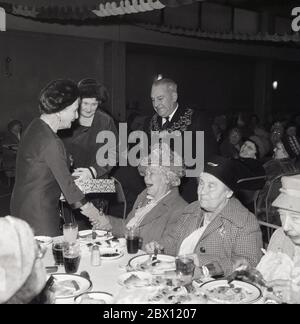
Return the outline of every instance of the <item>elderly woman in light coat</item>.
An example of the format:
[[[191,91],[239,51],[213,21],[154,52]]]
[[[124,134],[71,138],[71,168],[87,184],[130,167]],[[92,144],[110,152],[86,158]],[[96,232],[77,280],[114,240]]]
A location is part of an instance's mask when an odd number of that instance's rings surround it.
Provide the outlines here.
[[[101,229],[112,229],[114,236],[124,236],[125,230],[133,229],[139,232],[139,236],[143,239],[143,246],[152,241],[157,241],[168,235],[173,229],[174,224],[179,220],[184,209],[189,204],[180,196],[178,188],[181,178],[184,174],[182,159],[176,152],[172,152],[167,144],[153,149],[150,155],[143,159],[139,166],[139,171],[144,177],[146,188],[138,197],[124,224],[121,219],[111,216],[99,216],[90,219],[96,228]]]
[[[197,255],[196,261],[197,269],[197,275],[201,275],[201,269],[209,272],[211,276],[219,276],[231,274],[235,266],[235,260],[241,257],[247,259],[249,263],[255,266],[259,261],[261,257],[262,240],[260,228],[255,216],[246,209],[233,195],[237,181],[234,169],[235,161],[216,156],[205,164],[204,172],[200,174],[198,190],[198,201],[191,204],[186,208],[172,232],[157,242],[152,242],[145,247],[148,252],[153,252],[154,248],[164,248],[165,252],[172,255],[193,254]]]

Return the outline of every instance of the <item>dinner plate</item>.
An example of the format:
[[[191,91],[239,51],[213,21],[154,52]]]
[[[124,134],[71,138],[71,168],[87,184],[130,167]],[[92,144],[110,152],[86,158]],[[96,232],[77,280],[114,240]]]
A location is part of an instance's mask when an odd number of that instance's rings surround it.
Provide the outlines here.
[[[81,276],[74,274],[68,274],[62,273],[60,274],[53,274],[51,275],[55,278],[54,283],[53,287],[54,287],[55,298],[59,299],[66,298],[73,298],[85,292],[89,291],[92,287],[92,282],[89,280]],[[64,288],[66,287],[67,289],[71,287],[74,291],[62,292],[58,292],[55,288],[56,286],[60,287],[58,289]]]
[[[86,292],[76,297],[75,298],[74,300],[76,304],[111,304],[113,301],[113,295],[106,292],[95,291],[91,292]]]
[[[118,281],[119,284],[128,288],[143,287],[148,286],[151,284],[152,280],[152,275],[149,273],[141,271],[131,271],[133,272],[128,272],[123,274],[119,276]]]
[[[251,304],[257,301],[261,298],[262,294],[261,289],[251,283],[240,281],[235,280],[228,284],[228,281],[223,279],[219,279],[217,280],[210,281],[201,285],[200,289],[205,293],[209,300],[215,303],[230,304]]]
[[[53,239],[51,237],[47,236],[35,236],[35,240],[36,240],[41,244],[45,245],[46,246],[50,245],[53,241]]]
[[[129,260],[128,265],[130,267],[134,269],[144,271],[148,271],[154,274],[161,274],[165,272],[166,271],[171,271],[176,269],[175,262],[175,257],[170,255],[160,254],[157,255],[157,261],[159,262],[153,265],[151,263],[151,255],[147,254],[142,254],[144,255],[139,255]]]
[[[111,233],[103,230],[95,230],[97,236],[96,237],[95,241],[100,241],[107,240],[113,237]],[[86,241],[92,240],[92,230],[82,230],[81,232],[80,230],[78,234],[80,239],[88,240]]]

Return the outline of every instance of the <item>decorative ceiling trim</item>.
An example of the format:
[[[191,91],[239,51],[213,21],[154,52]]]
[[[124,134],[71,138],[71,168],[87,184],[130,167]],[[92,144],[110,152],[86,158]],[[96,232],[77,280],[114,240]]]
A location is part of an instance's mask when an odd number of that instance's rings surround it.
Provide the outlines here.
[[[43,0],[36,1],[30,0],[13,0],[8,2],[7,0],[0,0],[0,7],[5,8],[6,12],[10,14],[36,19],[58,19],[65,20],[69,19],[76,20],[82,20],[100,17],[105,17],[114,16],[158,10],[165,8],[163,2],[170,3],[173,7],[175,4],[179,5],[183,2],[192,2],[195,0],[116,0],[112,1],[108,0],[69,0],[65,1],[57,0],[51,0],[47,1]]]
[[[100,17],[104,17],[122,15],[127,14],[144,12],[163,9],[165,6],[158,0],[154,2],[153,0],[148,0],[147,2],[143,0],[132,0],[131,2],[128,0],[121,0],[118,6],[116,2],[106,2],[105,4],[101,3],[98,9],[91,11],[96,15]]]
[[[275,42],[279,43],[280,42],[284,43],[289,42],[300,43],[300,33],[286,34],[288,33],[282,35],[265,33],[258,33],[254,35],[238,33],[228,32],[230,33],[211,32],[203,31],[199,29],[187,29],[182,27],[178,27],[162,25],[158,25],[147,23],[136,23],[135,25],[148,30],[157,31],[163,33],[189,37],[211,39],[229,41],[254,41]]]

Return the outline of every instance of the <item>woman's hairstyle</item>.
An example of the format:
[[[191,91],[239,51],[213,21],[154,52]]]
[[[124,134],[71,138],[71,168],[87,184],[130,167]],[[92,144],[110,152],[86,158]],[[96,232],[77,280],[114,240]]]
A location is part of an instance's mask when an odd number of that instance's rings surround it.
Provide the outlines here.
[[[42,89],[39,99],[39,109],[41,113],[47,114],[51,114],[59,112],[63,110],[67,107],[73,104],[79,97],[79,91],[76,83],[71,80],[58,79],[60,80],[55,80],[50,82],[46,87]]]
[[[109,97],[109,93],[107,89],[104,85],[99,84],[95,79],[86,78],[78,82],[78,87],[81,99],[88,98],[96,98],[101,104],[106,103]]]
[[[152,167],[158,168],[165,175],[167,180],[171,187],[179,186],[181,181],[180,179],[185,175],[185,170],[182,157],[178,153],[171,150],[169,146],[165,143],[161,143],[157,145],[154,145],[152,149],[150,154],[142,159],[138,167],[139,173],[144,177],[148,168],[154,168]]]

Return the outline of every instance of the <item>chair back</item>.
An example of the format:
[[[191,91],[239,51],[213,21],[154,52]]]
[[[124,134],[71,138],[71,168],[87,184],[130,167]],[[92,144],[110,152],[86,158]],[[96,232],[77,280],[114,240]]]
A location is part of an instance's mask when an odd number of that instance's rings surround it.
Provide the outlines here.
[[[124,192],[122,185],[120,182],[120,181],[113,177],[111,177],[114,181],[115,182],[115,186],[117,197],[117,202],[122,203],[123,205],[123,220],[124,222],[126,218],[127,204],[126,198]]]

